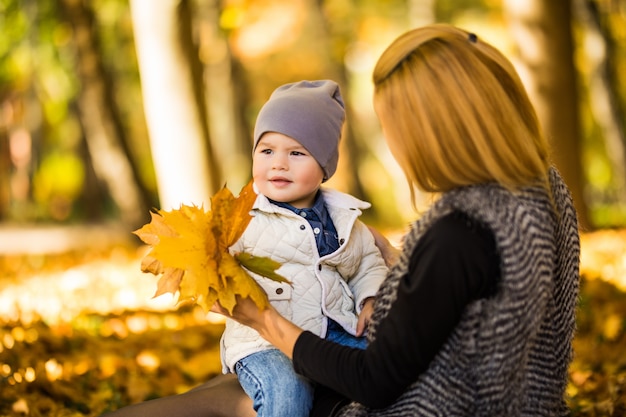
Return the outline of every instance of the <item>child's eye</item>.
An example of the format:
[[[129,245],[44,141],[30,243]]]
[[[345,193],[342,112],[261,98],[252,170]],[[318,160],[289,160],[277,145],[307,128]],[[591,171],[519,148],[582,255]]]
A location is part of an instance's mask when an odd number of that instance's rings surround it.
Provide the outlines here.
[[[261,149],[259,152],[263,154],[268,154],[268,155],[272,153],[272,150],[268,148],[264,149]]]
[[[306,155],[305,153],[298,151],[293,151],[292,150],[291,155],[300,156]]]

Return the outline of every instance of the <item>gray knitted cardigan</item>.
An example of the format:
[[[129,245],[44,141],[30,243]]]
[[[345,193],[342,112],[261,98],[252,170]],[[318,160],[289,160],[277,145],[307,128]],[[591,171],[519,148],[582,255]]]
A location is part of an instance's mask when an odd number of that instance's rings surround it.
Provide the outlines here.
[[[395,298],[399,279],[406,274],[412,253],[419,239],[437,219],[454,210],[461,211],[486,225],[493,231],[500,260],[501,280],[495,296],[470,303],[457,326],[427,370],[388,408],[372,410],[354,402],[341,410],[340,416],[559,416],[568,414],[564,396],[568,378],[567,370],[571,359],[579,281],[579,238],[576,214],[567,188],[555,169],[550,169],[551,196],[543,187],[529,188],[514,194],[496,185],[485,185],[466,187],[445,194],[416,222],[405,238],[403,253],[379,291],[368,336],[372,341],[376,336],[376,327],[386,315]]]

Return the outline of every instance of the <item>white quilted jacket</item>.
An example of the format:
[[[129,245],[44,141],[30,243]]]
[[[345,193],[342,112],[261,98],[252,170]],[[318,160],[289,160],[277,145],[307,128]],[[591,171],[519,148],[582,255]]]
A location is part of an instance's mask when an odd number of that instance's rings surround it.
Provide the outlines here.
[[[357,219],[363,209],[369,208],[370,204],[335,190],[322,188],[323,195],[328,211],[337,230],[340,244],[337,251],[320,258],[312,229],[307,220],[289,210],[274,205],[263,195],[258,196],[252,210],[252,220],[243,235],[230,249],[231,253],[246,252],[256,256],[270,257],[283,265],[276,271],[291,281],[292,285],[277,282],[252,274],[267,293],[271,303],[281,314],[302,328],[321,336],[326,335],[327,317],[332,318],[351,334],[355,333],[361,303],[365,298],[374,296],[387,273],[387,268],[370,232],[364,224]],[[255,352],[273,347],[254,330],[227,318],[226,327],[221,340],[221,353],[224,372],[232,372],[237,361]]]

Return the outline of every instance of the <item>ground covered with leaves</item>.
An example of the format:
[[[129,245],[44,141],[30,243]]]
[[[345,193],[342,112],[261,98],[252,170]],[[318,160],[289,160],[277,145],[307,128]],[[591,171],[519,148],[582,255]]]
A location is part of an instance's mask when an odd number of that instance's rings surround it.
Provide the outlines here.
[[[197,307],[176,308],[173,299],[162,296],[152,299],[156,286],[155,276],[139,272],[139,263],[146,250],[130,244],[118,244],[111,247],[72,251],[50,255],[0,255],[0,417],[11,416],[95,416],[131,403],[185,391],[220,372],[218,343],[223,324]],[[570,369],[569,401],[574,416],[626,416],[626,264],[626,231],[602,231],[583,236],[581,293],[574,361]]]

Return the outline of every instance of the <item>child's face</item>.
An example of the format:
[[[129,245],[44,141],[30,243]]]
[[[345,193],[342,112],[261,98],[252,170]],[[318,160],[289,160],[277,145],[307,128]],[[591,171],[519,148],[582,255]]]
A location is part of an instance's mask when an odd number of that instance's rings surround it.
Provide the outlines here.
[[[312,206],[317,192],[323,180],[323,170],[314,158],[301,144],[291,137],[275,132],[267,132],[261,138],[256,147],[253,157],[253,179],[260,192],[272,200],[287,203],[297,208],[306,208]]]

